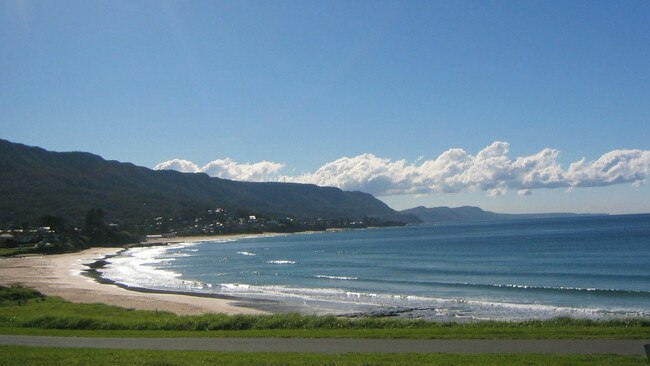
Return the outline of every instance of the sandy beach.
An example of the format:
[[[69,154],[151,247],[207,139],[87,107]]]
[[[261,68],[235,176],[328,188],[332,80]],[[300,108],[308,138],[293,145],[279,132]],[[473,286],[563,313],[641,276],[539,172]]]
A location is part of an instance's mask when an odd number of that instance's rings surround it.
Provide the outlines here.
[[[168,311],[183,315],[208,313],[213,312],[232,314],[256,314],[265,313],[261,310],[242,306],[237,300],[201,297],[177,294],[149,293],[128,290],[111,284],[101,284],[81,273],[88,268],[84,265],[92,263],[106,256],[118,253],[123,248],[92,248],[80,252],[52,255],[41,255],[18,257],[0,258],[0,285],[18,284],[36,289],[47,295],[54,296],[59,296],[68,301],[80,303],[100,303],[141,310],[151,310]],[[160,238],[155,241],[167,243],[205,240],[224,239],[229,237],[223,236],[218,237],[176,238]]]

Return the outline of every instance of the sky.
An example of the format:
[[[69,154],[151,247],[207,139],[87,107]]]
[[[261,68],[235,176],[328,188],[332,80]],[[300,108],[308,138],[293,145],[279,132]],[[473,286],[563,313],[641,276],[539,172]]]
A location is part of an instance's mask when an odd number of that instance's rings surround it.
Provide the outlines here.
[[[372,193],[394,208],[473,205],[500,212],[593,212],[626,213],[650,212],[650,90],[650,3],[646,1],[257,1],[49,1],[7,0],[0,2],[0,138],[57,151],[83,151],[152,168],[202,172],[229,179],[313,183]]]

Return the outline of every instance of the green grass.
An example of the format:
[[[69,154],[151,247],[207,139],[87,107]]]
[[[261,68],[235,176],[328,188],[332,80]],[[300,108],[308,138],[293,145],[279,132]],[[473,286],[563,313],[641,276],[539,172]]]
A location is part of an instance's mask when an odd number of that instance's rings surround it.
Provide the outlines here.
[[[0,248],[0,257],[3,257],[10,256],[22,253],[25,253],[26,251],[20,248]]]
[[[192,365],[333,365],[341,366],[348,365],[483,365],[487,366],[506,365],[548,366],[557,365],[582,365],[586,366],[613,365],[641,365],[646,363],[644,356],[591,355],[555,355],[521,354],[512,355],[496,354],[476,354],[472,355],[450,354],[416,354],[412,353],[396,354],[345,354],[327,355],[296,353],[248,353],[226,352],[183,351],[116,350],[30,347],[13,346],[0,346],[0,365],[22,365],[26,366],[37,365],[90,365],[94,366],[115,365],[150,365],[155,366]]]
[[[167,338],[184,337],[267,337],[290,338],[380,338],[403,339],[646,339],[650,337],[647,330],[612,327],[605,327],[601,328],[591,327],[525,328],[514,327],[492,328],[479,325],[475,327],[435,327],[416,329],[343,329],[339,330],[317,329],[287,329],[215,331],[133,330],[85,330],[63,329],[21,328],[0,327],[0,334],[55,336],[100,337],[120,337],[124,338],[153,337]]]
[[[168,312],[138,311],[100,304],[78,304],[65,301],[57,297],[44,297],[34,290],[17,287],[0,287],[0,333],[7,334],[138,337],[288,337],[369,338],[467,339],[650,339],[650,319],[634,319],[603,322],[565,318],[560,318],[544,321],[510,322],[444,323],[392,318],[369,318],[351,319],[332,316],[313,316],[294,314],[254,315],[234,315],[214,314],[191,316],[179,316]]]
[[[0,305],[4,302],[9,304],[13,304],[24,305],[27,300],[34,299],[41,299],[45,297],[44,295],[37,291],[29,288],[25,288],[20,286],[12,286],[10,287],[0,286]]]

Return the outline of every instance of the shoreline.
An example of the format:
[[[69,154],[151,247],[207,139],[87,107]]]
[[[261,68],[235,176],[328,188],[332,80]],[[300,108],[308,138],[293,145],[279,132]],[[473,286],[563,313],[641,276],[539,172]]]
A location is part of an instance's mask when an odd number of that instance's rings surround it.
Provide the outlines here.
[[[110,262],[110,258],[114,257],[127,250],[140,247],[164,247],[176,244],[217,241],[214,245],[224,244],[236,239],[261,237],[286,236],[294,233],[261,233],[257,234],[240,234],[168,238],[163,242],[157,237],[135,244],[119,247],[95,247],[80,252],[50,255],[32,255],[21,257],[10,257],[0,258],[0,285],[18,284],[35,289],[48,296],[58,296],[69,301],[79,303],[103,303],[129,309],[167,311],[182,315],[190,315],[211,313],[240,314],[266,314],[296,312],[308,314],[302,306],[276,300],[214,293],[196,292],[181,289],[177,290],[155,289],[136,286],[131,286],[101,277],[99,270]],[[399,317],[402,313],[436,309],[434,308],[414,306],[397,306],[385,308],[374,311],[362,310],[336,314],[348,318],[371,317]],[[470,322],[490,319],[476,318],[471,319],[434,319],[445,322]],[[559,315],[578,319],[584,317],[574,314]],[[323,231],[295,233],[300,234],[323,233]]]
[[[253,299],[223,295],[191,293],[180,291],[166,291],[126,286],[100,277],[97,270],[100,263],[107,263],[105,259],[118,255],[123,251],[140,246],[164,246],[175,243],[209,241],[214,240],[273,235],[272,234],[241,234],[210,236],[167,238],[158,238],[147,240],[139,244],[125,247],[95,247],[78,252],[71,253],[0,258],[0,284],[5,285],[19,284],[23,286],[33,288],[49,296],[58,296],[68,301],[79,303],[100,303],[138,310],[168,311],[181,315],[190,315],[210,313],[241,314],[265,314],[291,311],[292,309],[271,300]]]
[[[116,256],[131,248],[125,248],[113,254],[106,255],[91,263],[85,263],[86,269],[81,272],[81,275],[87,277],[100,284],[115,286],[130,291],[147,294],[164,294],[203,298],[224,300],[229,301],[231,305],[245,308],[258,310],[265,313],[285,313],[295,311],[290,305],[283,304],[277,301],[264,299],[243,297],[211,293],[206,293],[176,290],[170,290],[152,289],[144,287],[130,286],[102,277],[99,270],[111,262],[106,260]]]
[[[170,293],[188,296],[224,298],[234,300],[242,300],[241,305],[252,307],[274,313],[281,313],[293,311],[306,314],[302,308],[286,303],[281,300],[261,299],[187,291],[161,290],[145,288],[129,287],[125,285],[115,284],[129,290],[150,293]],[[605,315],[601,314],[584,315],[591,311],[599,314],[602,309],[553,305],[549,304],[533,304],[492,300],[490,306],[507,308],[512,306],[517,307],[528,306],[546,307],[557,313],[556,317],[567,317],[575,319],[593,319],[600,320],[627,319],[640,317],[644,318],[646,313],[640,315],[628,312],[622,315],[614,309],[607,311]],[[409,304],[405,306],[401,305],[386,305],[377,310],[367,309],[351,309],[347,312],[335,312],[336,316],[348,318],[363,318],[368,317],[375,318],[400,317],[404,314],[416,312],[436,310],[439,306],[418,306]],[[170,238],[171,242],[163,243],[149,241],[146,246],[155,245],[168,245],[186,242],[196,242],[218,240],[226,240],[233,237],[240,238],[249,238],[257,236],[286,236],[294,234],[307,234],[346,231],[339,229],[329,229],[325,231],[311,231],[292,233],[275,233],[243,234],[208,236]],[[479,317],[475,316],[455,317],[442,319],[434,317],[426,319],[444,322],[456,322],[461,323],[483,321],[496,319],[489,317]],[[517,319],[521,321],[553,318],[547,314],[528,314],[529,318]],[[514,321],[511,318],[495,318],[502,321]],[[271,307],[259,307],[264,302],[268,303]],[[467,300],[462,302],[474,303],[482,301]],[[114,282],[103,278],[102,280]],[[454,299],[441,299],[448,301]],[[538,308],[537,313],[542,313]]]
[[[358,230],[353,228],[347,229],[333,228],[316,231],[313,230],[292,232],[273,232],[251,233],[217,234],[219,235],[205,235],[185,236],[162,238],[164,237],[149,238],[140,243],[128,245],[123,249],[129,249],[133,247],[138,247],[164,245],[191,242],[198,242],[233,239],[240,239],[262,237],[270,237],[294,235],[304,235],[324,233],[331,233],[349,230]]]

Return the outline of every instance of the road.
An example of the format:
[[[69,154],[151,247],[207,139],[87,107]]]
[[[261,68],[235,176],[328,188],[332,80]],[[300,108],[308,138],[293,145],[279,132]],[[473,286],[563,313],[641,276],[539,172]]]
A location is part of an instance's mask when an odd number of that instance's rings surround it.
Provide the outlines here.
[[[645,355],[644,344],[649,344],[650,340],[427,340],[405,339],[317,339],[295,338],[107,338],[0,335],[0,345],[15,345],[49,347],[172,350],[197,350],[239,352],[299,352],[329,354],[336,353],[401,353],[405,352],[424,353],[432,352],[453,353],[534,353],[557,354],[596,354]]]

